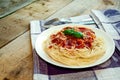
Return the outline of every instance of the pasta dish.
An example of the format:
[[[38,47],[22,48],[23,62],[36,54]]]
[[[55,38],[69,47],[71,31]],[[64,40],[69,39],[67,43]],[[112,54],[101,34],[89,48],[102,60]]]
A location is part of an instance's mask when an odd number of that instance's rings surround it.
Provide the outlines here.
[[[79,26],[66,26],[66,27],[53,34],[50,35],[47,39],[48,40],[45,40],[43,44],[44,50],[52,59],[56,61],[65,65],[72,66],[81,66],[88,65],[95,62],[95,61],[99,59],[103,56],[105,52],[105,48],[104,41],[101,37],[96,36],[95,32],[91,29]]]

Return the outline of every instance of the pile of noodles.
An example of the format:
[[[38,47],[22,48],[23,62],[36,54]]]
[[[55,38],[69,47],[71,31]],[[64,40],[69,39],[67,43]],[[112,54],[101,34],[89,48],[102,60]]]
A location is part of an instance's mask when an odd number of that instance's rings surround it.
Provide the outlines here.
[[[102,38],[96,36],[94,39],[90,48],[86,47],[80,48],[73,48],[67,49],[69,48],[62,47],[53,43],[52,44],[51,38],[52,34],[48,39],[44,41],[43,46],[45,51],[50,57],[56,61],[61,63],[65,65],[72,66],[79,66],[88,65],[92,63],[93,63],[99,59],[104,55],[105,51],[105,47],[104,42]]]

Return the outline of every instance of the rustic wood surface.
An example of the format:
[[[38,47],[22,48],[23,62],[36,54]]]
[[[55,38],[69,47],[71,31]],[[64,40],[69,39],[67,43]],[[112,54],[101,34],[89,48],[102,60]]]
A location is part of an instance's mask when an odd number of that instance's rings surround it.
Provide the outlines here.
[[[57,17],[61,18],[64,17],[68,17],[80,15],[85,14],[89,14],[91,9],[98,9],[115,8],[120,9],[120,0],[37,0],[37,1],[15,12],[1,19],[0,20],[0,80],[32,80],[33,78],[33,60],[31,44],[30,40],[29,23],[31,20],[42,19],[49,19]]]

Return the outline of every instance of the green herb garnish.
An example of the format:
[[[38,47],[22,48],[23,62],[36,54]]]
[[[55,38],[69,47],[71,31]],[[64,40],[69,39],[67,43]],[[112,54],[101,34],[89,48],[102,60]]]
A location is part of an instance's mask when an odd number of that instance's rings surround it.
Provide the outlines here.
[[[67,29],[62,32],[66,35],[70,35],[77,38],[83,38],[83,36],[82,32],[78,32],[73,29]]]

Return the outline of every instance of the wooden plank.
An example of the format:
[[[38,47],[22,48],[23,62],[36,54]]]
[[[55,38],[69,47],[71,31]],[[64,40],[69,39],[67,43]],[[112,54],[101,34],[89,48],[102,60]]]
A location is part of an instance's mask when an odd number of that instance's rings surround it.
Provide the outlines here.
[[[71,2],[73,0],[39,0],[26,7],[21,9],[10,15],[4,18],[0,19],[0,47],[4,46],[6,44],[15,38],[22,34],[28,30],[29,30],[29,22],[34,19],[45,19],[54,13],[58,10],[62,8]],[[57,5],[61,4],[60,5],[60,6]]]
[[[75,16],[86,14],[90,14],[90,11],[93,9],[99,9],[100,10],[108,8],[115,8],[120,9],[120,1],[118,0],[74,0],[72,3],[66,6],[62,9],[57,12],[48,18],[48,20],[54,18],[58,17],[59,18],[65,18],[66,16],[66,18],[70,17]]]
[[[30,32],[29,31],[27,32],[23,35],[17,38],[10,43],[4,47],[0,49],[0,80],[32,80],[33,67],[32,54],[30,42],[30,34],[29,34]]]

